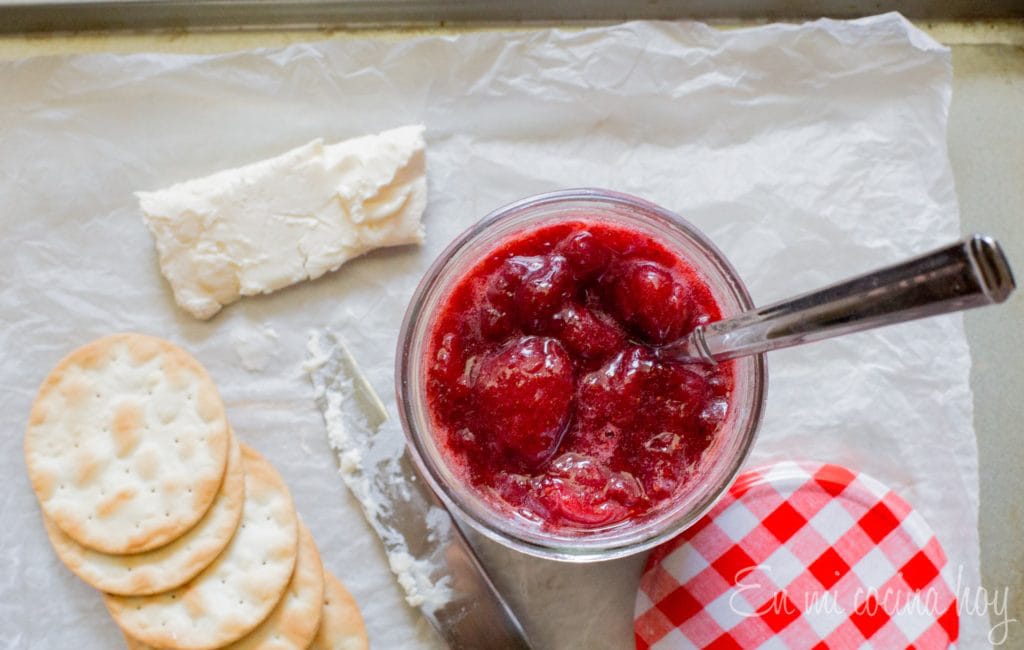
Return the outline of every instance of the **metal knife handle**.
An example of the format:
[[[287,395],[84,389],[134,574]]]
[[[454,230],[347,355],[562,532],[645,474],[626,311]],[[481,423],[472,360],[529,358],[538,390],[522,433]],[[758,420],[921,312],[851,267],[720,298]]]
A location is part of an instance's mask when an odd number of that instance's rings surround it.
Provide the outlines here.
[[[1014,291],[1015,283],[1009,264],[998,243],[983,235],[973,235],[951,246],[815,291],[698,328],[687,338],[662,348],[660,354],[686,361],[716,362],[793,346],[910,320],[1002,302]]]
[[[491,581],[458,525],[458,521],[453,517],[455,526],[444,551],[453,591],[462,594],[477,594],[470,604],[463,600],[456,600],[435,613],[435,624],[443,628],[439,630],[452,650],[534,650],[515,615]],[[434,499],[439,507],[444,507],[435,495]]]

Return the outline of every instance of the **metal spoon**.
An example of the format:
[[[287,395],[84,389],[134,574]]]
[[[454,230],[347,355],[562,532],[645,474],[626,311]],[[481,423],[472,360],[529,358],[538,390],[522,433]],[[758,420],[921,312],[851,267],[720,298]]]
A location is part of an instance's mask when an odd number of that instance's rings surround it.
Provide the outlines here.
[[[1016,287],[1010,266],[998,243],[989,237],[976,234],[955,244],[898,264],[730,318],[698,327],[687,337],[660,347],[660,356],[690,363],[716,363],[721,361],[793,346],[901,322],[1003,302]]]

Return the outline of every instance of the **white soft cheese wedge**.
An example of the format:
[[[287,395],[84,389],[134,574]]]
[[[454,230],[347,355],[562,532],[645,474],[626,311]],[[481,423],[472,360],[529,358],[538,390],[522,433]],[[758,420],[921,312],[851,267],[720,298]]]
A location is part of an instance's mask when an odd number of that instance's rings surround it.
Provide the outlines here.
[[[425,149],[422,126],[407,126],[326,146],[320,139],[276,157],[179,184],[158,191],[137,193],[146,223],[155,237],[162,272],[169,282],[178,305],[196,317],[205,320],[242,296],[266,293],[333,271],[350,259],[380,247],[422,243],[424,234],[421,218],[426,204]]]

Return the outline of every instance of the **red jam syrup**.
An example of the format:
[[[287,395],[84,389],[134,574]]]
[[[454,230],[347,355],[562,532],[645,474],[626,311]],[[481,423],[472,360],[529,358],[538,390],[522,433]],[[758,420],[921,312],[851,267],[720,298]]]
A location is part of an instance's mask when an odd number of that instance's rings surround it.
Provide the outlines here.
[[[712,367],[679,364],[657,357],[656,347],[685,335],[699,324],[720,319],[720,309],[703,279],[689,264],[647,234],[611,223],[579,221],[544,226],[507,238],[462,277],[441,304],[429,335],[426,377],[428,407],[435,434],[451,468],[490,502],[549,528],[595,529],[646,515],[672,500],[693,476],[726,417],[733,384],[732,362]]]

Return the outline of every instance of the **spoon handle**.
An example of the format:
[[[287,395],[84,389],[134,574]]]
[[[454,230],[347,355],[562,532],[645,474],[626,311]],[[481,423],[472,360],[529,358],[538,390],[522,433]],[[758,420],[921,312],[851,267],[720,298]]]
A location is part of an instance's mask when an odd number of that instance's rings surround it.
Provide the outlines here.
[[[1002,302],[1015,290],[1015,282],[1008,262],[997,242],[986,236],[974,235],[950,246],[828,287],[697,328],[688,337],[663,347],[660,352],[664,356],[687,362],[711,363],[793,346],[901,322]]]

